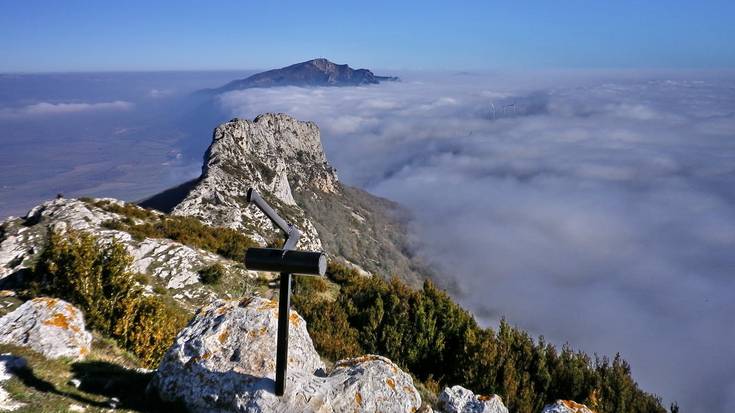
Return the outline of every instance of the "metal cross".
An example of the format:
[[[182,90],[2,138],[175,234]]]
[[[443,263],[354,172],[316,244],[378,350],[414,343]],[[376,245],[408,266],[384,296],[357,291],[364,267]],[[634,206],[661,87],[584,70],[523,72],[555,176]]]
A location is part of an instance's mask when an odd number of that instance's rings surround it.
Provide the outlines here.
[[[245,266],[251,270],[257,271],[280,272],[278,325],[276,359],[276,381],[275,394],[279,396],[284,395],[288,358],[288,345],[291,281],[291,274],[317,275],[322,276],[326,270],[326,256],[320,252],[301,251],[293,250],[301,235],[296,227],[279,216],[253,188],[249,188],[247,194],[247,201],[254,204],[279,228],[283,231],[286,237],[284,244],[281,249],[267,248],[249,248],[246,253],[245,260]]]

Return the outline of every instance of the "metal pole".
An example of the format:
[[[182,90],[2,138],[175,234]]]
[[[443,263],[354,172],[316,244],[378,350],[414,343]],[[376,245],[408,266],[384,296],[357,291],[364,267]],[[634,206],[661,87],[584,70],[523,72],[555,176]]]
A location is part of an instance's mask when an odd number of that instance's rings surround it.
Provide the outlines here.
[[[280,278],[279,303],[278,326],[276,364],[276,385],[275,394],[281,397],[284,393],[288,359],[288,341],[289,327],[290,305],[291,277],[291,273],[281,273]]]

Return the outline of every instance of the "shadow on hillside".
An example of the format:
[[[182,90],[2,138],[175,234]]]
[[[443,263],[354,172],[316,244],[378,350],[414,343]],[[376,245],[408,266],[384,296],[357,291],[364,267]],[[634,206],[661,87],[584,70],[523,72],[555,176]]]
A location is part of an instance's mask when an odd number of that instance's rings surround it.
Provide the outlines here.
[[[166,213],[170,213],[174,207],[184,200],[189,193],[199,181],[199,177],[172,188],[163,191],[150,197],[137,202],[141,207],[154,209]]]
[[[147,387],[154,373],[147,373],[125,368],[115,364],[97,360],[95,361],[83,361],[72,364],[72,371],[75,377],[81,381],[79,389],[87,393],[100,395],[110,398],[114,397],[120,400],[118,408],[127,409],[142,412],[181,412],[186,411],[184,407],[178,404],[163,402],[153,393],[147,391]]]
[[[104,407],[108,407],[106,403],[89,399],[79,395],[58,390],[55,385],[36,376],[31,367],[25,367],[13,371],[13,375],[19,379],[26,387],[31,388],[39,392],[55,394],[63,397],[72,399],[83,404],[102,408]]]

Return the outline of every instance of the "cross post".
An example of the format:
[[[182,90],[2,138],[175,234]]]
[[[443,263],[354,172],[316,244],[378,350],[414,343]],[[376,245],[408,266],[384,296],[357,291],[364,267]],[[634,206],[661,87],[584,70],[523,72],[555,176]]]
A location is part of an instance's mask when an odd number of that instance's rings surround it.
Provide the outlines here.
[[[287,370],[291,282],[291,274],[317,275],[322,276],[326,270],[326,256],[320,252],[299,251],[294,249],[300,237],[300,233],[297,228],[280,217],[271,206],[267,204],[253,188],[249,188],[247,194],[247,201],[256,205],[277,227],[283,231],[286,237],[284,244],[281,249],[267,248],[249,248],[246,253],[245,260],[245,265],[249,270],[276,272],[280,272],[279,295],[279,307],[276,357],[276,373],[275,394],[279,396],[284,395]]]

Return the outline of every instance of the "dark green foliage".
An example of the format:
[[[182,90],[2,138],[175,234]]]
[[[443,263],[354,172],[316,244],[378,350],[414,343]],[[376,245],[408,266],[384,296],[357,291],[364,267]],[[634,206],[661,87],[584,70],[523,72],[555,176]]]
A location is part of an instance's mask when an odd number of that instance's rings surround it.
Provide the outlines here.
[[[101,245],[92,235],[82,232],[70,231],[64,235],[54,232],[50,234],[48,245],[42,254],[34,272],[33,281],[34,294],[44,294],[64,299],[76,305],[84,312],[87,325],[115,339],[125,348],[137,355],[146,366],[155,366],[172,342],[178,332],[186,324],[186,317],[180,308],[160,297],[144,296],[142,290],[136,283],[136,275],[126,270],[132,262],[123,245],[117,242]]]
[[[341,287],[335,300],[324,299],[318,287],[300,283],[300,290],[294,297],[294,304],[307,321],[310,333],[320,354],[332,359],[337,359],[367,353],[383,354],[407,369],[423,382],[436,383],[441,386],[459,384],[482,394],[496,393],[502,396],[510,411],[523,413],[540,411],[544,405],[558,399],[570,399],[582,402],[602,413],[637,412],[665,412],[659,399],[640,390],[631,377],[629,365],[618,356],[611,362],[606,359],[591,360],[589,356],[565,346],[559,351],[541,338],[535,341],[526,333],[502,321],[497,331],[480,328],[470,314],[454,303],[448,295],[427,281],[420,290],[411,289],[398,280],[386,281],[379,277],[363,277],[345,266],[330,264],[327,275]]]
[[[167,238],[189,246],[206,250],[234,260],[243,260],[246,249],[257,245],[252,239],[230,228],[213,228],[202,223],[197,218],[159,215],[154,220],[137,224],[129,217],[114,221],[103,223],[107,228],[125,231],[131,234],[133,238],[140,241],[146,238]],[[135,206],[136,211],[141,209]]]
[[[220,263],[216,263],[207,267],[206,267],[199,271],[200,281],[205,284],[215,285],[219,283],[223,276],[225,272],[224,268]]]

